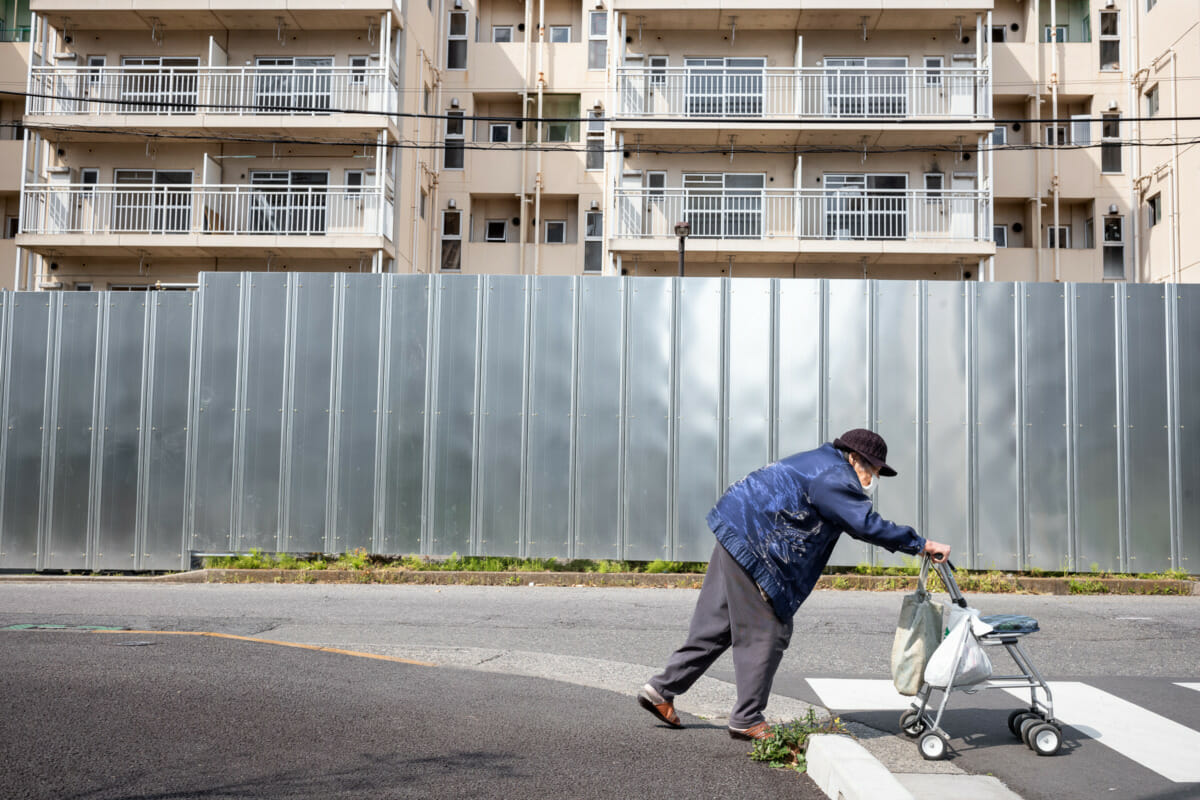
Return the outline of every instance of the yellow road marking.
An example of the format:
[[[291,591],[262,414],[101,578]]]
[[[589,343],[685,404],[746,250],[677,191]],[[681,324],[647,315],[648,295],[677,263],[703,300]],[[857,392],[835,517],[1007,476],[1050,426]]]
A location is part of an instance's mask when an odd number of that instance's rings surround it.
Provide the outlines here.
[[[214,632],[192,631],[111,630],[94,630],[87,633],[108,634],[171,635],[204,636],[275,645],[380,660],[419,666],[434,667],[436,664],[397,657],[335,648],[228,634]]]

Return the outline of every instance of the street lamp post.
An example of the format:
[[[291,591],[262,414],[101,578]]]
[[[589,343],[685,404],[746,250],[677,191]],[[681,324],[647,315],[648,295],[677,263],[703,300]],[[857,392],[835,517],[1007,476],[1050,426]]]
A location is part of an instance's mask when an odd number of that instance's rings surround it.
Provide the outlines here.
[[[680,222],[675,224],[674,230],[679,239],[678,252],[678,272],[680,277],[684,277],[685,261],[685,241],[690,232],[690,223],[686,222]]]

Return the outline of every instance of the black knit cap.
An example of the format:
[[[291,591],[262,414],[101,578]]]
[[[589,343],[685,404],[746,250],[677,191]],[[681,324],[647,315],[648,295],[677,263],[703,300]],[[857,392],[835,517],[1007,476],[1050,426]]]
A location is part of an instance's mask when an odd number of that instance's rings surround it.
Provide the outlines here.
[[[833,441],[833,445],[840,450],[856,453],[878,469],[881,476],[894,476],[898,473],[886,463],[887,453],[887,445],[885,441],[878,433],[865,429],[859,428],[847,431]]]

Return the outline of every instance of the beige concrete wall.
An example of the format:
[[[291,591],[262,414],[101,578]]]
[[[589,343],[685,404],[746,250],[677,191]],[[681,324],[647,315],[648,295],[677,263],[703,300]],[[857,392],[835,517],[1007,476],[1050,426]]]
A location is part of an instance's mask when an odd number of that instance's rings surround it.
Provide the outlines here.
[[[15,278],[14,266],[16,262],[16,245],[14,239],[0,239],[0,290],[7,290],[12,291],[16,289],[14,278]]]

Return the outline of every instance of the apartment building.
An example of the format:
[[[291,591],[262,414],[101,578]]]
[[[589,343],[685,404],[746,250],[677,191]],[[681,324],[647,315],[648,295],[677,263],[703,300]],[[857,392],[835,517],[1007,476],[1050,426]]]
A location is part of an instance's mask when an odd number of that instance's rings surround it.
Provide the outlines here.
[[[1200,242],[1180,220],[1193,188],[1174,177],[1194,173],[1195,148],[1177,143],[1190,137],[1188,76],[1197,74],[1200,0],[794,0],[785,4],[769,0],[412,0],[288,0],[243,4],[213,0],[34,0],[23,149],[0,168],[21,169],[17,237],[13,286],[29,289],[187,287],[202,270],[265,270],[667,275],[687,275],[985,280],[1199,280]]]
[[[1193,196],[1197,163],[1196,149],[1178,141],[1196,137],[1196,123],[1170,119],[1196,113],[1197,101],[1186,76],[1200,76],[1200,3],[1192,1],[1121,0],[996,0],[991,29],[995,59],[994,107],[997,124],[994,137],[996,277],[1004,280],[1121,281],[1200,281],[1200,233],[1188,231],[1180,219]]]
[[[0,230],[0,289],[12,289],[16,287],[13,269],[17,255],[16,238],[18,229],[21,186],[21,152],[24,136],[23,125],[24,99],[16,94],[0,95],[0,222],[3,226]],[[23,90],[29,61],[28,28],[29,14],[27,0],[0,0],[0,90],[15,92]]]

